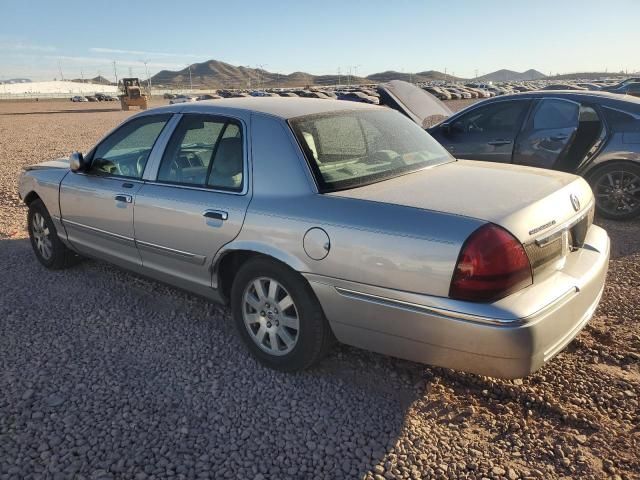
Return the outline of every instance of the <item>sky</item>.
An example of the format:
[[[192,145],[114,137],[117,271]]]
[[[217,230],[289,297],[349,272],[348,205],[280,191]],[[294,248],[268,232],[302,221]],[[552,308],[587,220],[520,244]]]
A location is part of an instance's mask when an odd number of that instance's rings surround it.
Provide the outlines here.
[[[301,71],[316,74],[352,73],[362,76],[386,70],[413,72],[436,70],[469,78],[503,68],[519,71],[534,68],[546,74],[585,71],[640,71],[640,27],[640,0],[619,0],[612,2],[597,0],[539,0],[533,1],[459,0],[455,2],[423,0],[262,1],[220,2],[215,0],[165,1],[91,1],[0,0],[0,79],[23,77],[38,80],[89,78],[101,75],[113,80],[115,60],[118,77],[131,75],[145,78],[163,69],[178,70],[190,64],[210,59],[282,73]]]

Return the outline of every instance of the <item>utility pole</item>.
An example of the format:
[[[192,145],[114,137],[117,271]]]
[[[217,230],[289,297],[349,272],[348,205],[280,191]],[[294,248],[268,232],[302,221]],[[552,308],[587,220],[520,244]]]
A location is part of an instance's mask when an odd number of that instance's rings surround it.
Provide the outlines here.
[[[264,67],[268,66],[265,64],[260,64],[256,66],[258,67],[259,82],[259,89],[262,90],[263,88],[263,77]]]
[[[191,69],[191,65],[188,65],[189,72],[190,84],[190,89],[192,92],[193,88],[192,77]]]
[[[116,61],[113,61],[113,67],[114,71],[115,81],[116,86],[118,86],[118,78],[117,74]]]
[[[64,77],[62,72],[60,60],[58,60],[58,65],[60,76],[62,81],[64,81]]]
[[[475,72],[475,79],[477,82],[478,74],[478,70],[476,67]]]
[[[338,76],[338,82],[337,86],[339,86],[341,83],[341,69],[339,66],[337,70]]]
[[[150,95],[151,93],[151,88],[152,88],[151,84],[151,80],[147,66],[148,60],[144,60],[146,61],[143,61],[145,68],[145,73],[147,77],[148,87]]]

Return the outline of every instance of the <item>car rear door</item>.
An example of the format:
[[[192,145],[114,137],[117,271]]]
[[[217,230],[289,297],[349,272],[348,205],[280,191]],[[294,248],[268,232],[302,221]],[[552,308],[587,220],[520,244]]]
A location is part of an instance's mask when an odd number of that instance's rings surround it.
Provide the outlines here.
[[[523,130],[519,137],[514,151],[513,162],[517,164],[553,169],[557,163],[568,151],[578,129],[580,104],[574,101],[558,98],[546,98],[538,101]]]
[[[170,113],[161,115],[145,115],[130,120],[102,140],[87,158],[90,163],[89,169],[84,172],[70,172],[63,180],[60,187],[60,202],[61,218],[69,240],[79,252],[101,258],[126,267],[138,266],[142,264],[134,240],[134,200],[142,185],[142,175],[154,145],[170,118]]]
[[[512,162],[512,155],[515,141],[530,104],[528,99],[493,102],[477,107],[446,123],[435,132],[436,139],[457,158],[507,163]]]
[[[143,269],[155,277],[205,295],[211,291],[212,279],[211,262],[219,249],[239,234],[250,199],[248,172],[248,135],[246,123],[239,119],[193,113],[181,114],[178,124],[167,142],[158,164],[145,173],[145,182],[136,195],[134,226],[136,243],[142,259]]]

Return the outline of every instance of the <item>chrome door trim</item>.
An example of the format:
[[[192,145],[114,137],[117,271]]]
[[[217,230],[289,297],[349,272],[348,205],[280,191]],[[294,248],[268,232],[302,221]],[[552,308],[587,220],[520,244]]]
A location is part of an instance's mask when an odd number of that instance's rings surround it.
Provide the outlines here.
[[[150,185],[166,187],[201,191],[212,193],[220,193],[232,195],[246,195],[247,191],[240,191],[224,190],[216,189],[212,187],[200,187],[187,185],[183,185],[153,181],[145,181],[145,185]]]
[[[135,240],[135,243],[139,248],[163,255],[197,265],[203,265],[206,259],[205,256],[192,253],[171,248],[144,241]]]
[[[126,244],[134,244],[135,242],[133,238],[128,237],[94,227],[83,224],[62,218],[62,224],[67,228],[70,226],[78,229],[85,230],[95,233],[107,239],[119,241]]]
[[[182,117],[182,114],[176,113],[171,117],[162,130],[159,136],[156,140],[147,160],[144,171],[142,176],[142,180],[155,180],[165,148],[175,129]]]
[[[217,219],[224,221],[226,221],[227,220],[229,216],[227,211],[216,209],[207,209],[202,212],[202,216],[206,218]],[[213,214],[211,216],[207,215],[209,214]],[[220,218],[215,218],[218,217]]]

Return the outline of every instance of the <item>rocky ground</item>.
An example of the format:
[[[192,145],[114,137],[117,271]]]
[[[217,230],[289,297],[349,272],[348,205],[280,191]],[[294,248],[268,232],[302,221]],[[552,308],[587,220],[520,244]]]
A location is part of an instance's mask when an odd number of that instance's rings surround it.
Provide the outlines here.
[[[272,372],[253,361],[234,334],[227,309],[93,260],[67,271],[49,272],[37,264],[26,238],[25,214],[16,194],[16,178],[22,166],[86,148],[132,112],[118,112],[113,104],[27,103],[0,102],[0,479],[92,479],[235,478],[239,479],[338,478],[392,479],[640,478],[640,221],[625,223],[596,221],[608,230],[613,242],[613,254],[604,298],[592,322],[567,349],[542,370],[522,380],[505,381],[428,367],[338,345],[318,368],[292,375]]]

